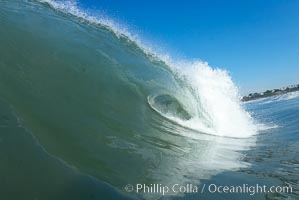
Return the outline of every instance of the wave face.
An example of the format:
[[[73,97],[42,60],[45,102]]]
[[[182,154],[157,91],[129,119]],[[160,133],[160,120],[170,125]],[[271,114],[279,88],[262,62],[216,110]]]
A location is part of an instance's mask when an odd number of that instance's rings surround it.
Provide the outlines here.
[[[22,120],[24,126],[28,128],[39,142],[47,151],[83,171],[120,188],[125,184],[153,180],[162,180],[167,183],[179,180],[186,181],[191,177],[207,178],[217,171],[240,168],[247,165],[238,160],[241,156],[240,150],[249,149],[254,143],[252,136],[256,134],[257,130],[250,115],[245,111],[240,103],[237,89],[228,73],[224,70],[211,68],[208,64],[200,61],[175,61],[168,57],[158,55],[149,49],[139,40],[112,20],[92,16],[79,9],[74,2],[58,1],[2,0],[0,10],[1,19],[0,42],[0,93],[14,108]],[[168,176],[175,173],[178,177]],[[188,172],[183,170],[189,166]],[[216,137],[211,135],[224,136],[226,137]],[[193,153],[198,153],[194,158]]]
[[[55,9],[72,15],[80,20],[85,20],[86,23],[91,23],[107,29],[116,36],[118,40],[125,40],[122,45],[132,45],[131,47],[142,54],[143,59],[147,59],[150,63],[148,66],[143,64],[139,66],[146,73],[151,72],[152,68],[158,67],[169,71],[168,77],[163,80],[163,84],[166,84],[166,88],[160,89],[161,85],[148,91],[147,96],[154,95],[169,95],[185,108],[185,112],[191,114],[188,121],[184,120],[182,121],[180,117],[164,114],[167,117],[186,127],[202,132],[216,135],[232,137],[247,137],[256,134],[256,128],[249,114],[245,112],[240,104],[238,91],[227,72],[220,69],[213,69],[206,63],[199,61],[187,62],[189,61],[174,61],[169,57],[159,55],[148,47],[144,45],[140,39],[132,34],[125,28],[115,22],[104,17],[96,17],[81,10],[77,6],[75,1],[64,1],[42,0],[40,1],[45,2]],[[136,78],[140,79],[142,75],[138,71],[138,69],[131,67],[128,73],[134,73],[125,76],[130,76],[130,81],[137,85],[147,89],[150,85],[143,82],[136,83]],[[104,55],[108,56],[110,60],[117,61],[120,66],[126,66],[126,64],[121,62],[115,55],[111,55],[104,51]],[[163,113],[162,108],[157,108],[149,102],[152,108],[159,113]],[[126,59],[134,59],[138,60],[138,56],[132,55],[129,56],[125,55]],[[120,45],[118,49],[128,49]],[[153,76],[148,78],[152,80],[157,78]],[[169,111],[170,114],[176,111]],[[161,94],[157,94],[160,90]],[[115,65],[115,63],[110,64]]]

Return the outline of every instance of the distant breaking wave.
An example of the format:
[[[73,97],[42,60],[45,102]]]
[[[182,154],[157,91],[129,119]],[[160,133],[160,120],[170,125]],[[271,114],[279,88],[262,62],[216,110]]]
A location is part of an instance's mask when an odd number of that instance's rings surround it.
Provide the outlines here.
[[[270,97],[265,99],[260,99],[262,100],[261,103],[262,104],[272,103],[282,101],[294,99],[299,97],[299,91],[294,91],[296,92],[292,92],[288,93],[275,96]]]

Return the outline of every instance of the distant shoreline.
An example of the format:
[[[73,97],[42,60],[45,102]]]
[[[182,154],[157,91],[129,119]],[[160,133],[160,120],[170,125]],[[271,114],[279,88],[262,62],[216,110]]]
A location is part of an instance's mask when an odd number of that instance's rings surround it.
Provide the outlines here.
[[[250,93],[249,95],[245,96],[242,97],[241,101],[243,101],[243,102],[255,100],[269,97],[279,95],[288,93],[292,92],[299,91],[299,84],[297,85],[295,85],[289,86],[285,88],[280,89],[266,90],[265,92],[259,93]]]

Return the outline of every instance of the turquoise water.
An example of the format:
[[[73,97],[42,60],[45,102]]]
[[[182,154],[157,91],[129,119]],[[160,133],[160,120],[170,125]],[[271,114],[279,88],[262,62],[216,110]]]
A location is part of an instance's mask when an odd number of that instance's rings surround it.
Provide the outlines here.
[[[0,142],[0,199],[176,199],[298,199],[298,140],[299,98],[297,93],[290,94],[245,104],[240,103],[237,90],[227,72],[219,69],[214,69],[202,62],[173,61],[151,52],[140,41],[116,26],[112,22],[90,17],[74,5],[53,1],[42,2],[26,0],[0,0]],[[164,196],[159,193],[147,193],[125,192],[125,186],[131,183],[134,187],[137,183],[150,185],[155,183],[170,186],[176,184],[184,185],[191,184],[201,187],[205,184],[235,185],[248,184],[264,184],[268,186],[291,186],[294,193],[280,193],[238,194],[202,193],[178,194],[170,193]]]

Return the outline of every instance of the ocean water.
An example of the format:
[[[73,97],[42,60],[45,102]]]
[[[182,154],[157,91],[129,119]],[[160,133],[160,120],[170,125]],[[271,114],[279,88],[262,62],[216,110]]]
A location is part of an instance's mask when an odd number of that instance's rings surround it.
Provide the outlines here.
[[[72,1],[0,0],[0,199],[8,200],[45,199],[108,199],[299,199],[299,177],[299,96],[297,92],[241,104],[238,91],[227,71],[213,68],[204,62],[175,60],[156,53],[135,36],[112,20],[85,12]],[[201,191],[202,187],[212,184],[226,186],[248,185],[287,186],[292,188],[292,192],[228,193]],[[164,195],[158,192],[136,192],[136,184],[171,186],[176,184],[183,185],[192,184],[200,188],[199,192],[169,192]],[[130,183],[134,188],[134,192],[127,192],[126,187]]]

